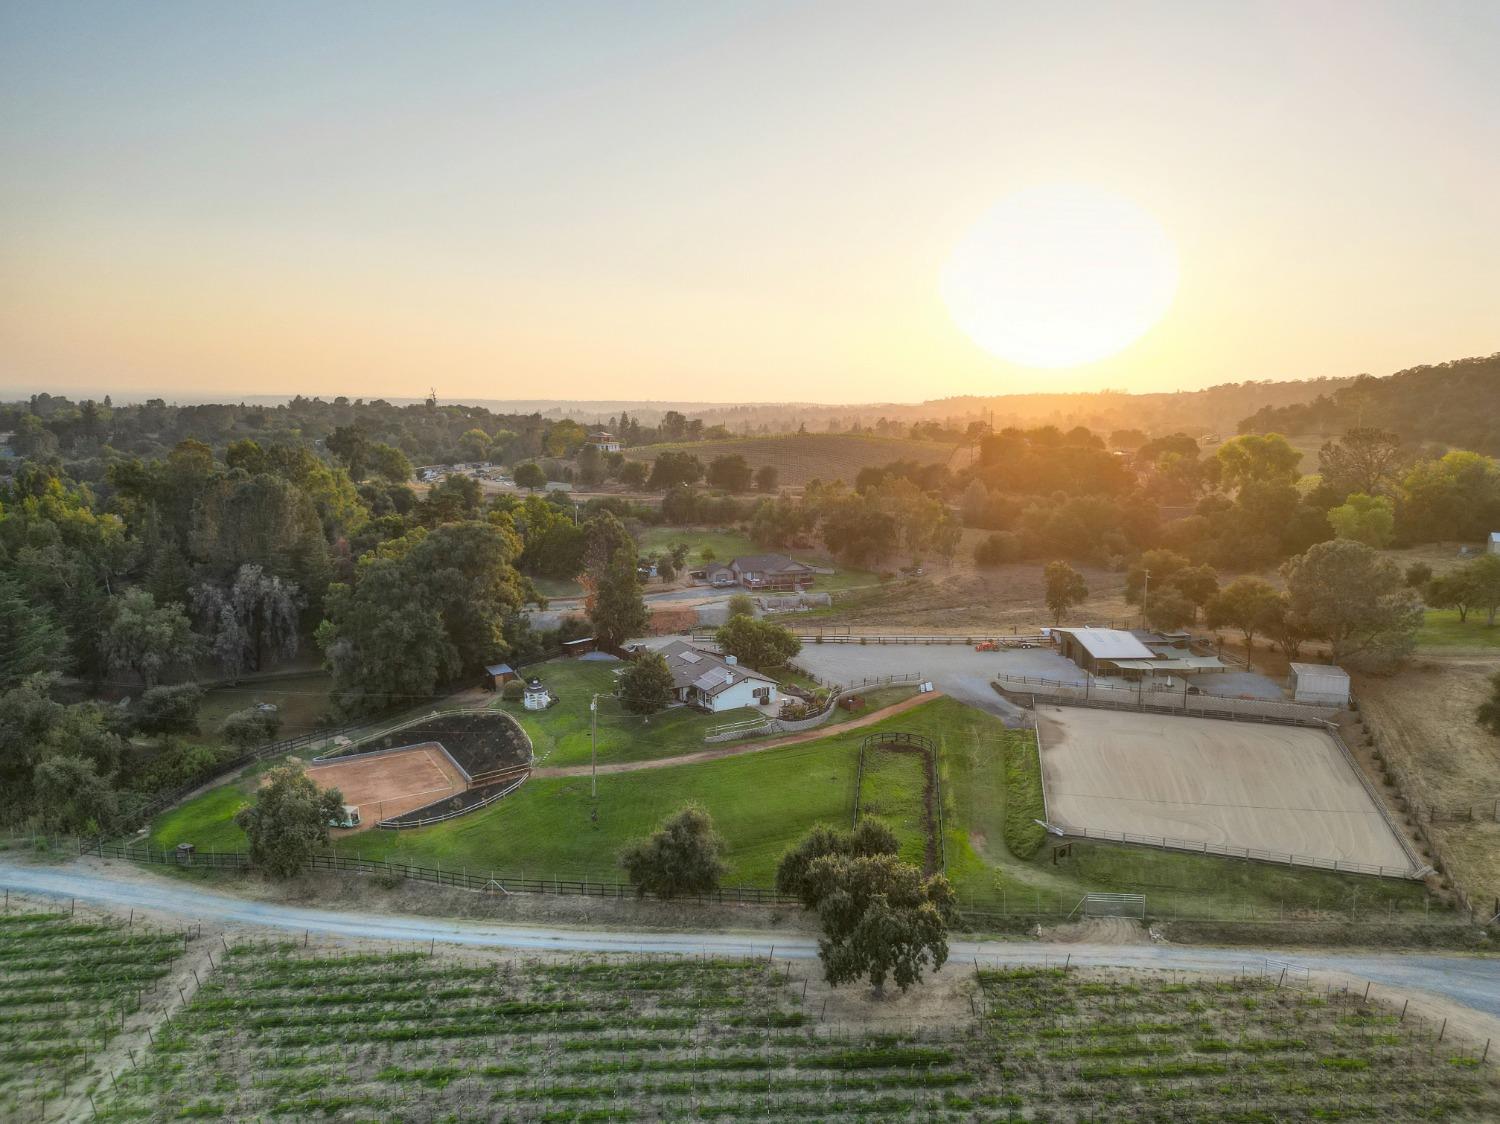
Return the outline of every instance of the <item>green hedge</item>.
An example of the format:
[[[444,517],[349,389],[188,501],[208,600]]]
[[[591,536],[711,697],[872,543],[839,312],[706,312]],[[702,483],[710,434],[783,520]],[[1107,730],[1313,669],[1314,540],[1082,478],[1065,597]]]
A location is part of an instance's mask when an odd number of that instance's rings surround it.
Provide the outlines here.
[[[1010,738],[1005,757],[1006,809],[1004,835],[1007,848],[1019,859],[1028,859],[1040,849],[1046,839],[1046,831],[1034,821],[1046,818],[1039,758],[1035,738],[1023,733]]]

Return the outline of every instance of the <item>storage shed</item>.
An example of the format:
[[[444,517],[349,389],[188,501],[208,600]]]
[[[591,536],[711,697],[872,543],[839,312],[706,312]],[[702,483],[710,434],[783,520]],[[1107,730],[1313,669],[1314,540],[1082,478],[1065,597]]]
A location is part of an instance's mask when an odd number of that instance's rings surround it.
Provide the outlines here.
[[[504,684],[517,677],[515,670],[508,664],[503,662],[492,665],[488,665],[485,670],[487,675],[490,679],[492,689],[498,690],[502,688]]]
[[[1348,674],[1342,668],[1332,665],[1292,662],[1290,666],[1289,684],[1296,702],[1317,705],[1347,707],[1350,693],[1350,682]]]

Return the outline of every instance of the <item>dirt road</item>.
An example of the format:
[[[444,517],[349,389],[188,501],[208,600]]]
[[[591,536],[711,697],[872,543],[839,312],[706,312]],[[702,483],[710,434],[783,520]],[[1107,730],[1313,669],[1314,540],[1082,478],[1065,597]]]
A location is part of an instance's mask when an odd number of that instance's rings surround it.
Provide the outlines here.
[[[660,759],[598,766],[597,771],[600,775],[624,773],[698,763],[812,741],[868,726],[942,696],[942,692],[933,691],[893,704],[852,720],[829,727],[820,727],[771,741],[727,745],[712,749]],[[534,769],[530,776],[541,778],[589,776],[593,770],[590,765],[565,767],[546,767]]]
[[[218,928],[280,929],[334,938],[447,943],[469,947],[626,953],[753,955],[804,960],[817,957],[816,940],[804,934],[770,931],[657,931],[519,926],[441,918],[331,911],[249,900],[152,877],[128,867],[118,875],[66,865],[42,867],[0,857],[0,886],[17,892],[88,901],[105,907],[145,909]],[[995,942],[951,940],[950,964],[960,969],[969,963],[1031,965],[1061,962],[1066,957],[1079,966],[1231,972],[1261,967],[1263,959],[1292,960],[1317,975],[1373,981],[1379,987],[1424,993],[1436,1003],[1468,1009],[1477,1024],[1500,1033],[1500,959],[1457,955],[1228,949],[1153,944],[1107,945],[1085,943]]]

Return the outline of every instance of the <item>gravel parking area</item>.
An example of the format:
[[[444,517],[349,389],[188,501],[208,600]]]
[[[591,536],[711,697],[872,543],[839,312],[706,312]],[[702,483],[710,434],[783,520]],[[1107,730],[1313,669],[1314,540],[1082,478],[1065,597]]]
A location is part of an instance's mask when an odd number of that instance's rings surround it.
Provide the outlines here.
[[[805,644],[796,662],[824,680],[846,683],[867,677],[919,673],[950,696],[1016,724],[1022,711],[999,695],[990,684],[999,672],[1078,683],[1084,682],[1084,672],[1051,649],[1011,650],[980,653],[965,645],[897,645]]]

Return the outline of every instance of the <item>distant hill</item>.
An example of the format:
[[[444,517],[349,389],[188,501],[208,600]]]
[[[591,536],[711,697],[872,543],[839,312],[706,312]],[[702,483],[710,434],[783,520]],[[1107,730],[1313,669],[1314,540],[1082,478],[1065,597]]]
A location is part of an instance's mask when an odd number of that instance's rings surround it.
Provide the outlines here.
[[[1433,366],[1420,366],[1380,378],[1365,376],[1306,402],[1279,406],[1264,405],[1238,424],[1239,432],[1278,432],[1289,435],[1341,432],[1358,424],[1389,429],[1411,443],[1434,443],[1500,455],[1500,352],[1489,356],[1457,360]]]
[[[755,469],[767,464],[777,467],[780,484],[798,486],[816,478],[828,482],[839,479],[851,485],[861,468],[882,466],[897,460],[914,461],[922,465],[943,464],[956,468],[967,464],[973,447],[949,443],[865,435],[824,433],[742,438],[640,446],[624,450],[627,459],[650,460],[665,451],[687,451],[706,465],[717,456],[739,454]]]

